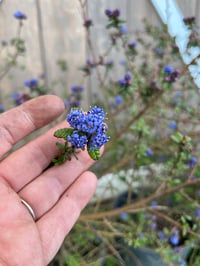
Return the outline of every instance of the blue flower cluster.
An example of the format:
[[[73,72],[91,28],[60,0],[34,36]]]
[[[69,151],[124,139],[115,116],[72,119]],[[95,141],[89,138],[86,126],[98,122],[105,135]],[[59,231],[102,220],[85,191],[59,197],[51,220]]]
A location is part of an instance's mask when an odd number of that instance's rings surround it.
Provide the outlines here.
[[[77,109],[72,109],[70,113],[67,116],[67,121],[74,130],[73,131],[71,135],[67,136],[67,141],[71,143],[75,148],[79,148],[84,149],[87,144],[88,149],[92,151],[93,150],[100,149],[102,145],[106,144],[108,142],[109,138],[106,134],[107,128],[108,128],[106,123],[105,122],[105,114],[102,108],[101,108],[97,106],[93,106],[87,113],[83,113],[81,110]]]
[[[13,15],[16,19],[20,20],[24,20],[28,18],[27,17],[24,13],[20,11],[16,11]]]
[[[27,88],[28,87],[32,89],[37,87],[39,82],[38,81],[36,78],[32,78],[34,79],[26,80],[24,83],[24,84]]]
[[[127,72],[124,76],[124,78],[123,78],[118,81],[119,85],[123,87],[127,87],[131,85],[132,80],[132,76],[131,73]]]
[[[107,9],[105,11],[106,16],[111,19],[115,19],[119,17],[120,15],[120,10],[118,9],[113,10]]]
[[[168,65],[164,67],[164,72],[165,76],[164,81],[170,83],[171,83],[175,82],[178,78],[180,74],[181,73],[177,70],[173,70],[172,66]]]

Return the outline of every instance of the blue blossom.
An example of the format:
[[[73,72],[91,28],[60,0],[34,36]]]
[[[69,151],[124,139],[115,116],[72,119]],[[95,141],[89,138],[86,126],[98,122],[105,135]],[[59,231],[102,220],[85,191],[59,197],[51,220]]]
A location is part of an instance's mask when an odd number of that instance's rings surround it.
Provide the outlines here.
[[[192,168],[196,165],[198,161],[197,157],[193,156],[189,159],[188,164],[188,165],[191,169]]]
[[[93,136],[89,139],[88,143],[88,147],[91,149],[89,150],[100,149],[101,147],[102,146],[108,142],[109,138],[110,137],[107,137],[105,133],[97,132],[96,134],[92,135]]]
[[[110,9],[106,9],[105,12],[105,14],[109,17],[113,16],[112,15],[112,11]]]
[[[130,43],[129,42],[128,46],[131,50],[132,49],[136,47],[137,46],[137,42],[135,41],[134,41]]]
[[[127,28],[125,24],[121,26],[121,32],[122,34],[126,34],[127,32]]]
[[[165,75],[164,81],[167,82],[172,83],[176,81],[180,74],[181,73],[177,70],[173,70],[172,66],[169,65],[164,67],[164,72],[166,76]]]
[[[84,119],[84,117],[85,117],[83,112],[81,110],[77,109],[72,109],[72,110],[67,116],[67,122],[69,123],[72,128],[77,128],[78,125],[81,124]]]
[[[99,106],[95,106],[90,108],[90,110],[86,113],[84,113],[80,110],[76,109],[72,109],[70,113],[69,114],[68,113],[67,120],[70,125],[74,130],[73,132],[67,139],[74,147],[83,149],[86,145],[88,146],[89,150],[94,151],[92,150],[100,149],[102,145],[106,144],[108,142],[109,138],[106,134],[107,128],[108,128],[106,123],[105,122],[105,113],[102,108],[98,107]]]
[[[118,81],[119,85],[123,87],[127,87],[131,85],[132,78],[132,74],[128,72],[124,75],[124,78],[123,78]]]
[[[169,243],[173,246],[175,247],[178,246],[180,241],[179,232],[178,230],[175,230],[173,234],[169,237]]]
[[[169,128],[173,130],[175,130],[177,128],[177,124],[176,121],[171,121],[169,124]]]
[[[35,78],[34,78],[30,80],[26,80],[24,83],[25,86],[30,88],[34,88],[38,86],[38,80]]]
[[[0,106],[0,113],[4,112],[4,107],[1,103]]]
[[[161,230],[159,231],[158,232],[158,236],[160,240],[160,241],[164,241],[165,239],[165,235],[163,231]]]
[[[86,135],[84,135],[75,130],[74,130],[71,136],[70,134],[67,138],[67,139],[71,144],[77,148],[84,148],[87,143],[88,140]]]
[[[13,15],[16,19],[23,20],[27,19],[27,17],[24,13],[20,11],[16,11]]]
[[[166,74],[170,74],[174,71],[173,70],[172,66],[168,65],[164,67],[164,73]]]
[[[84,21],[84,25],[87,29],[93,25],[93,21],[91,19],[87,19]]]
[[[158,47],[156,48],[154,49],[156,50],[154,50],[157,55],[163,55],[164,54],[164,50],[162,48]]]
[[[151,203],[151,207],[156,207],[158,205],[156,201],[152,201]]]
[[[127,212],[122,212],[120,215],[121,219],[125,221],[128,220],[129,216]]]
[[[30,95],[26,93],[13,93],[11,96],[15,102],[16,105],[20,105],[24,103],[25,102],[30,99]]]
[[[117,95],[115,98],[115,103],[117,104],[121,104],[123,101],[123,97],[121,95]]]
[[[145,152],[146,154],[146,155],[150,157],[153,156],[154,153],[152,149],[148,148],[148,150],[147,148]]]
[[[200,218],[200,208],[197,208],[196,211],[196,216]]]
[[[74,86],[70,86],[72,87],[70,88],[72,92],[76,93],[83,92],[84,91],[84,87],[83,86],[79,86],[75,85]]]

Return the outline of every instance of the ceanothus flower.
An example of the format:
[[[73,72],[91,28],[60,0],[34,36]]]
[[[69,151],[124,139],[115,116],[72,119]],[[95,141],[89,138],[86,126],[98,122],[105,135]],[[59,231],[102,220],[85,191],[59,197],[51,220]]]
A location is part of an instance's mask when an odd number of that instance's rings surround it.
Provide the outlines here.
[[[16,19],[23,20],[27,19],[27,16],[22,12],[18,10],[19,11],[16,11],[13,15]]]
[[[75,132],[74,130],[71,136],[70,134],[67,138],[67,142],[68,141],[74,146],[77,148],[84,148],[88,141],[87,136],[82,134],[75,130]]]
[[[34,78],[30,80],[26,80],[24,83],[25,86],[31,88],[36,88],[38,85],[38,80],[35,78]]]
[[[71,144],[77,148],[83,148],[87,144],[90,150],[100,149],[102,145],[103,145],[108,142],[109,138],[109,137],[106,136],[107,127],[108,128],[106,123],[104,122],[105,120],[105,113],[102,108],[101,108],[97,106],[93,106],[87,113],[83,113],[81,110],[73,109],[71,111],[67,117],[67,121],[74,130],[72,135],[68,136],[67,139]]]
[[[70,126],[65,128],[58,129],[54,134],[55,137],[64,139],[66,144],[57,143],[57,147],[61,150],[61,155],[57,158],[52,161],[56,164],[63,164],[66,160],[70,160],[72,155],[79,159],[76,155],[76,149],[80,149],[84,150],[87,149],[88,155],[94,160],[98,160],[100,157],[100,148],[109,141],[109,137],[106,134],[108,127],[104,120],[106,120],[105,113],[102,108],[98,107],[99,106],[94,106],[89,109],[86,113],[79,109],[73,108],[67,116],[66,119]]]
[[[79,124],[80,125],[84,119],[84,114],[81,110],[77,109],[72,109],[72,110],[67,116],[67,121],[70,125],[73,128],[77,128]]]

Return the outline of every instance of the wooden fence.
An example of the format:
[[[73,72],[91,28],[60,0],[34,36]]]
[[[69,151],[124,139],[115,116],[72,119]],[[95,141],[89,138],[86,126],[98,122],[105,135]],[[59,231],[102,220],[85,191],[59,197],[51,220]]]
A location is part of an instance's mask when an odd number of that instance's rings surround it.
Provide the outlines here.
[[[26,52],[25,56],[19,58],[17,67],[12,68],[3,78],[0,83],[1,101],[9,97],[10,93],[14,91],[23,91],[24,87],[24,81],[33,77],[37,77],[43,76],[45,84],[53,88],[53,92],[63,97],[63,91],[67,90],[71,85],[83,83],[83,74],[77,69],[86,62],[88,54],[85,36],[85,32],[83,28],[82,13],[79,0],[58,0],[54,1],[44,0],[29,0],[23,1],[11,0],[2,0],[0,3],[0,41],[4,43],[9,41],[16,36],[18,23],[12,14],[17,10],[21,10],[27,15],[28,19],[24,21],[21,37],[25,40],[26,46]],[[142,27],[142,18],[147,18],[152,24],[160,24],[161,21],[150,0],[89,0],[85,1],[88,17],[92,19],[94,24],[91,30],[92,39],[97,56],[101,54],[105,49],[107,45],[106,40],[106,30],[105,32],[106,18],[103,11],[107,8],[119,8],[121,11],[121,16],[126,19],[128,31],[133,31]],[[190,16],[195,15],[199,21],[200,0],[176,0],[185,16]],[[1,58],[0,63],[0,73],[5,65],[4,60],[7,56],[8,51],[6,47],[1,46],[0,51]],[[68,67],[68,72],[61,72],[57,64],[57,60],[66,60]],[[94,78],[87,85],[88,89],[87,94],[88,98],[91,94],[91,90],[97,87],[96,79]],[[114,56],[116,60],[120,60],[121,55],[116,52]]]

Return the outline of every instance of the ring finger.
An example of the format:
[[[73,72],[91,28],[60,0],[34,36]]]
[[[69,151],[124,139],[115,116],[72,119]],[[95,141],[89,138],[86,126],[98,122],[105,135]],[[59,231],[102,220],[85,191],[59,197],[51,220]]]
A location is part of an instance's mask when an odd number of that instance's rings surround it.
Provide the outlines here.
[[[86,151],[81,151],[78,155],[78,160],[74,158],[62,165],[55,166],[47,170],[40,176],[27,185],[19,192],[19,196],[30,204],[34,211],[37,219],[38,219],[47,212],[55,205],[62,195],[81,174],[93,164],[93,160],[89,157]]]

